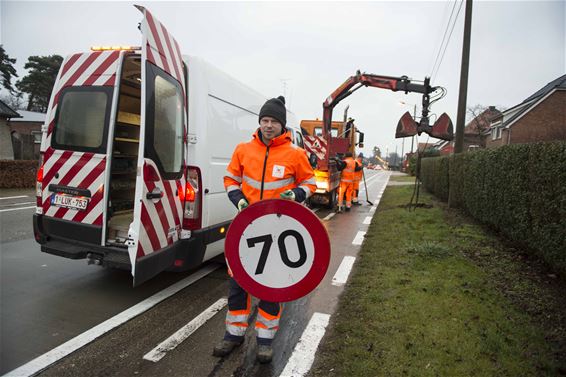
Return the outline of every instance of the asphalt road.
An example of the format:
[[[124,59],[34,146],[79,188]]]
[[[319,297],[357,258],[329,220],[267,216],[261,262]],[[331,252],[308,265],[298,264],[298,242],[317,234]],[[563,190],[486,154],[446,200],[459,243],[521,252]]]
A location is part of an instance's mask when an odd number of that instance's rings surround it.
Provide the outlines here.
[[[328,229],[332,246],[332,256],[328,271],[323,281],[315,291],[299,300],[285,304],[279,333],[274,342],[274,361],[269,365],[260,365],[255,360],[255,331],[248,331],[245,344],[226,358],[218,359],[211,355],[212,346],[223,336],[226,307],[218,313],[158,362],[143,360],[145,354],[227,294],[228,282],[224,265],[176,294],[55,363],[39,375],[45,376],[83,376],[122,375],[157,376],[165,375],[204,376],[277,376],[281,374],[313,313],[333,314],[343,287],[330,284],[344,256],[356,256],[360,246],[351,244],[359,231],[367,229],[367,218],[374,215],[370,205],[353,207],[352,212],[333,215],[330,210],[320,209],[316,213]],[[87,266],[84,260],[74,261],[41,253],[31,231],[31,210],[0,212],[2,229],[1,258],[1,295],[0,374],[10,371],[51,350],[193,273],[163,273],[138,288],[131,288],[131,277],[128,272],[104,269],[96,266]],[[370,201],[374,202],[386,183],[389,173],[366,171]],[[360,198],[365,198],[365,192],[361,191]],[[8,196],[0,191],[0,197]]]

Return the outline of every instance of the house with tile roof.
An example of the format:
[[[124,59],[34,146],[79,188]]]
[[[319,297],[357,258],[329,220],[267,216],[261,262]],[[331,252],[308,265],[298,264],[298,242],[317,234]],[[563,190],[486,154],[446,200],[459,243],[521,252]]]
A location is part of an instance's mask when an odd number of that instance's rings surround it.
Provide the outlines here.
[[[504,111],[498,116],[491,120],[490,126],[484,133],[487,148],[494,148],[504,145],[549,141],[566,140],[566,74],[549,83],[520,103]]]

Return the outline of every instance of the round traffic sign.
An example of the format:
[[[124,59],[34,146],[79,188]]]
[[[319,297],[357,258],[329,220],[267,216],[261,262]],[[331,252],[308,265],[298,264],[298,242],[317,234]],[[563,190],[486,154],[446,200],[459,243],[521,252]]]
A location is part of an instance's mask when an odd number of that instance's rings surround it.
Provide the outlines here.
[[[328,268],[330,257],[330,241],[325,227],[314,213],[307,208],[293,201],[277,199],[270,199],[257,202],[248,207],[236,216],[228,230],[225,242],[225,255],[234,278],[240,286],[254,296],[272,302],[283,302],[295,300],[307,294],[315,288],[323,278]]]

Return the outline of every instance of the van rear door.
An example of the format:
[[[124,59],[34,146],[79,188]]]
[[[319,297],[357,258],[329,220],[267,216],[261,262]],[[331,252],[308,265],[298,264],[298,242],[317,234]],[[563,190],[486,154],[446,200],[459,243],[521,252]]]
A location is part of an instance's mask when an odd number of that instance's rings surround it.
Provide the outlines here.
[[[107,160],[108,129],[116,104],[115,92],[122,51],[93,51],[68,56],[64,61],[59,72],[51,97],[46,120],[47,127],[42,141],[43,173],[38,191],[38,202],[37,213],[43,215],[43,227],[46,233],[52,237],[76,240],[101,245],[103,238],[105,179]]]
[[[174,247],[180,236],[183,212],[183,195],[185,188],[185,167],[184,152],[186,148],[186,124],[187,112],[185,71],[178,43],[162,24],[144,7],[136,6],[145,16],[140,26],[142,34],[142,78],[140,137],[134,210],[134,220],[130,226],[127,243],[135,286],[173,265],[175,257]]]

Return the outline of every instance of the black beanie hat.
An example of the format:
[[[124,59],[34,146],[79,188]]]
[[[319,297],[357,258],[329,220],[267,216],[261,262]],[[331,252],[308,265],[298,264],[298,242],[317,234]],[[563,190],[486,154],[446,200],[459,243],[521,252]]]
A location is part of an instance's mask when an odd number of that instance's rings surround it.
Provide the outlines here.
[[[265,104],[261,107],[259,115],[259,122],[262,118],[267,116],[272,117],[279,121],[285,129],[286,121],[286,117],[285,98],[282,96],[278,96],[280,97],[270,99],[265,102]]]

